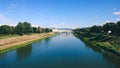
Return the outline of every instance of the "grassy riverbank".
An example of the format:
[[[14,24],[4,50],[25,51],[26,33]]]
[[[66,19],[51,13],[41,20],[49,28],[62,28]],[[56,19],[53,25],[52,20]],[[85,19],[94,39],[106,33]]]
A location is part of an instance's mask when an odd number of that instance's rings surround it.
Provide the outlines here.
[[[0,41],[2,39],[15,37],[18,36],[20,36],[16,34],[10,35],[12,34],[3,35],[5,34],[0,34]]]
[[[32,43],[37,41],[51,36],[55,34],[52,32],[48,33],[36,34],[29,35],[19,36],[17,36],[3,39],[0,39],[0,53],[4,53],[9,51],[20,47],[25,46]]]
[[[84,41],[93,45],[94,46],[100,47],[113,53],[120,56],[120,40],[119,42],[120,38],[117,36],[113,36],[98,34],[92,34],[89,36],[85,36],[85,34],[83,33],[78,33],[80,34],[75,34],[75,36],[76,36]]]

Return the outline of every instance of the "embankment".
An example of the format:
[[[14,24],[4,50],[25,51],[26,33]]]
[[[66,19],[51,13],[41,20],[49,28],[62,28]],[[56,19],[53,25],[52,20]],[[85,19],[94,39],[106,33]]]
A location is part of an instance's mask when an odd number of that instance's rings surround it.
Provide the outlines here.
[[[75,34],[75,36],[79,38],[85,42],[90,44],[96,47],[96,46],[108,51],[109,51],[115,54],[120,56],[120,49],[119,44],[117,44],[114,42],[112,41],[118,41],[118,39],[116,40],[114,39],[118,37],[113,38],[115,37],[104,36],[102,35],[96,36],[86,37],[81,34]],[[113,43],[114,43],[114,44],[113,45]]]
[[[10,38],[2,39],[0,41],[0,54],[3,53],[7,52],[14,49],[27,45],[37,41],[51,36],[55,34],[52,32],[49,33],[35,34],[27,35],[14,37]]]

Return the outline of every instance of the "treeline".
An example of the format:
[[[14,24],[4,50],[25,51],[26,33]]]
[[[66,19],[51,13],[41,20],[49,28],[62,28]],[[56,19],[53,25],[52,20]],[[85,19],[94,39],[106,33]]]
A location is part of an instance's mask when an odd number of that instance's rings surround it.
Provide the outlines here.
[[[0,27],[0,34],[17,34],[21,35],[21,36],[25,34],[38,33],[45,33],[52,32],[52,30],[48,28],[42,28],[38,26],[39,27],[33,27],[32,28],[31,23],[27,22],[19,22],[16,26],[2,25]]]
[[[120,21],[116,22],[118,23],[112,22],[110,22],[105,24],[101,26],[95,25],[91,27],[83,28],[78,28],[74,30],[73,31],[77,33],[82,32],[87,32],[88,35],[92,34],[90,33],[101,34],[107,34],[116,36],[120,36]]]

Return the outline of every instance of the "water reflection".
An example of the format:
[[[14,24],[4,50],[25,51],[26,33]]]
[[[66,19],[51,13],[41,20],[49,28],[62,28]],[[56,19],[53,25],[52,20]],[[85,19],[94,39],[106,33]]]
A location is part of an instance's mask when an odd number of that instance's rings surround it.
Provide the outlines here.
[[[93,48],[91,49],[98,53],[102,54],[104,59],[108,61],[110,64],[113,64],[117,67],[115,68],[120,68],[120,56],[114,54],[108,51],[104,51],[106,50],[102,51],[104,49],[101,49],[97,47],[95,47],[91,45],[85,45],[88,47]]]
[[[50,37],[49,37],[44,40],[44,41],[46,45],[48,45],[51,39]]]
[[[109,62],[110,63],[115,65],[117,67],[115,68],[120,68],[120,57],[111,53],[107,51],[106,50],[103,54],[103,58]]]
[[[114,54],[108,51],[104,50],[99,47],[94,46],[88,43],[83,41],[86,45],[85,44],[86,47],[91,49],[95,52],[100,53],[98,54],[102,54],[103,58],[104,59],[110,63],[111,64],[115,65],[115,68],[120,68],[120,56]],[[77,38],[78,38],[78,37],[77,36]],[[80,40],[81,40],[81,39],[80,38]]]
[[[0,55],[0,66],[1,68],[5,68],[6,66],[4,62],[6,60],[3,60],[7,58],[6,54],[2,54],[4,55]]]
[[[16,49],[16,55],[18,60],[23,60],[27,58],[31,55],[32,49],[32,45],[29,45]]]
[[[60,32],[59,35],[61,35],[62,37],[66,37],[69,36],[67,37],[72,36],[74,35],[70,32]]]
[[[89,48],[91,48],[93,51],[101,54],[102,53],[102,49],[98,47],[92,45],[88,43],[86,43],[86,47]]]

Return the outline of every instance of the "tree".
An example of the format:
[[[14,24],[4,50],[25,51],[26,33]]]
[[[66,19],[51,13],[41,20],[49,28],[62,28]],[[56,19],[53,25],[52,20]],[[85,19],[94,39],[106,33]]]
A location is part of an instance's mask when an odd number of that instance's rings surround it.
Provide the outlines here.
[[[37,31],[37,27],[32,27],[33,31],[33,33],[37,33],[38,29]]]
[[[43,31],[44,30],[40,27],[38,27],[38,33],[42,33]]]
[[[77,28],[73,30],[75,33],[79,33],[81,29],[79,28]]]
[[[19,34],[21,36],[24,34],[39,33],[45,32],[48,33],[46,32],[51,32],[52,30],[48,28],[44,28],[46,29],[39,27],[32,27],[30,23],[26,22],[22,23],[23,22],[19,22],[17,25],[17,26],[1,25],[0,28],[0,34]]]
[[[95,33],[101,33],[102,31],[102,26],[98,26],[94,25],[94,26],[90,28],[90,32]]]
[[[15,29],[14,25],[13,27],[12,25],[10,28],[10,33],[12,34],[16,34]]]
[[[25,28],[22,22],[19,22],[16,27],[16,33],[20,35],[21,36],[24,34]]]
[[[11,32],[10,31],[11,27],[7,25],[4,25],[0,26],[0,34],[10,34]]]
[[[116,24],[116,30],[115,30],[117,35],[119,35],[120,37],[120,22],[119,20]]]
[[[48,28],[45,28],[44,31],[45,33],[52,32],[52,30]]]
[[[110,31],[113,33],[111,34],[114,34],[116,33],[116,28],[117,30],[116,25],[114,22],[109,22],[111,23],[107,23],[103,25],[103,29],[107,34],[109,30]]]
[[[24,32],[25,34],[29,34],[33,32],[33,30],[31,24],[27,22],[24,22],[23,24],[25,29]]]

